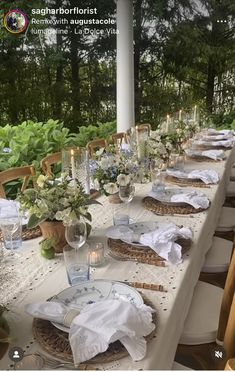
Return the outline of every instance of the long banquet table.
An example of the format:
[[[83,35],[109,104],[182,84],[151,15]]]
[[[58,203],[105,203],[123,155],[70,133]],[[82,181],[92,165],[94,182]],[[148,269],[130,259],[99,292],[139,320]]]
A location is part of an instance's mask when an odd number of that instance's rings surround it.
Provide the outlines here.
[[[128,261],[118,261],[109,257],[107,264],[100,268],[92,269],[92,278],[97,278],[135,281],[160,284],[165,285],[166,293],[147,290],[141,290],[153,304],[157,311],[157,328],[156,337],[149,342],[146,356],[142,361],[133,362],[129,356],[111,363],[94,366],[103,370],[132,370],[171,369],[176,349],[188,311],[205,256],[211,245],[214,232],[217,225],[223,203],[225,198],[226,186],[229,180],[229,176],[235,153],[235,149],[226,151],[227,159],[221,162],[199,162],[187,161],[186,169],[215,169],[220,177],[220,182],[207,188],[199,188],[210,198],[211,204],[208,210],[198,214],[171,216],[158,216],[143,208],[142,199],[151,190],[151,184],[136,184],[136,195],[130,207],[131,217],[138,221],[166,221],[190,227],[193,231],[194,235],[192,246],[184,256],[182,264],[174,265],[167,263],[166,267],[160,267]],[[32,330],[32,318],[24,313],[24,305],[28,303],[45,300],[58,293],[68,287],[67,278],[63,262],[63,258],[59,256],[53,260],[46,260],[40,256],[38,244],[41,238],[23,242],[22,255],[10,268],[2,267],[0,277],[0,303],[6,304],[9,310],[7,316],[11,329],[11,336],[15,337],[14,346],[19,346],[27,353],[38,351],[43,352],[33,337]],[[112,206],[103,195],[99,200],[104,206],[90,206],[93,217],[91,237],[88,242],[96,241],[107,243],[104,233],[106,228],[112,224]],[[0,362],[0,369],[13,369],[12,363],[7,354]]]

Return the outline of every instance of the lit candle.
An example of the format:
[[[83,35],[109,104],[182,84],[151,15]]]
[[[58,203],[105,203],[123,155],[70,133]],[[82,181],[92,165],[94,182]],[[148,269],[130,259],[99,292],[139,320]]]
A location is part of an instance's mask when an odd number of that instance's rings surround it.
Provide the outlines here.
[[[179,110],[179,121],[181,121],[182,117],[182,110]]]
[[[98,266],[103,264],[104,262],[104,247],[102,243],[97,243],[94,247],[90,249],[89,256],[90,266]]]
[[[194,113],[193,118],[194,124],[196,122],[197,114],[197,107],[195,104],[194,109]]]
[[[141,160],[141,154],[140,141],[139,130],[137,125],[136,127],[136,138],[137,152],[137,156],[138,160]]]
[[[72,179],[75,180],[75,164],[74,151],[75,150],[71,149],[71,167],[72,175]]]
[[[85,193],[90,194],[90,176],[89,159],[89,154],[87,150],[85,150],[85,162],[86,176],[85,189]]]
[[[169,113],[168,115],[167,113],[167,118],[166,127],[166,131],[168,134],[169,130],[170,116]]]

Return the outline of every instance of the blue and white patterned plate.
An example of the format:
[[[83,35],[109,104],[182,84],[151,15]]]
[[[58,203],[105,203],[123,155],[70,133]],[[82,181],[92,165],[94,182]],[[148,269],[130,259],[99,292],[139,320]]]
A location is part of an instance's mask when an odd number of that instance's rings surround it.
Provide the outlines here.
[[[88,304],[109,299],[120,299],[134,304],[137,306],[143,305],[143,300],[141,296],[137,290],[123,283],[115,281],[109,280],[96,280],[92,281],[87,281],[68,288],[64,290],[52,298],[52,301],[57,301],[66,305],[66,306],[80,310]],[[57,323],[53,322],[51,323],[59,329],[65,332],[69,332],[69,328]]]

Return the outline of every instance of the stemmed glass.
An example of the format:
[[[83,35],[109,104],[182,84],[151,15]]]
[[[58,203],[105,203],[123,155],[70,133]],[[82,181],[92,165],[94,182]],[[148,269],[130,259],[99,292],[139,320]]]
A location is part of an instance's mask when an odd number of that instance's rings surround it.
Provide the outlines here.
[[[79,248],[83,246],[86,241],[87,235],[87,230],[85,221],[81,218],[80,219],[72,220],[70,224],[66,226],[65,232],[65,236],[66,240],[70,246],[76,250],[76,252],[77,252]]]
[[[17,205],[13,203],[10,207],[5,207],[0,210],[0,228],[1,228],[4,240],[4,245],[6,249],[10,249],[10,253],[9,257],[14,258],[20,256],[13,251],[21,246],[21,216],[19,215],[19,211]],[[20,230],[20,232],[14,240],[13,242],[13,240],[14,234],[19,230]]]

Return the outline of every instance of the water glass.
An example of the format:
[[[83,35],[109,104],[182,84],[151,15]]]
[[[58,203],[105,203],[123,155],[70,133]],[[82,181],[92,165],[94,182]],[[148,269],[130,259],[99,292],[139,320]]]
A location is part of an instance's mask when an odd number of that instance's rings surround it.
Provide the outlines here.
[[[22,227],[21,218],[19,217],[13,217],[11,218],[7,218],[3,220],[0,222],[3,239],[5,249],[12,250],[12,251],[18,249],[22,247]]]
[[[68,281],[71,286],[73,286],[80,283],[80,282],[90,280],[89,259],[88,245],[84,244],[83,246],[78,249],[77,250],[72,247],[68,245],[67,245],[63,248],[63,252],[65,264],[67,275]]]

